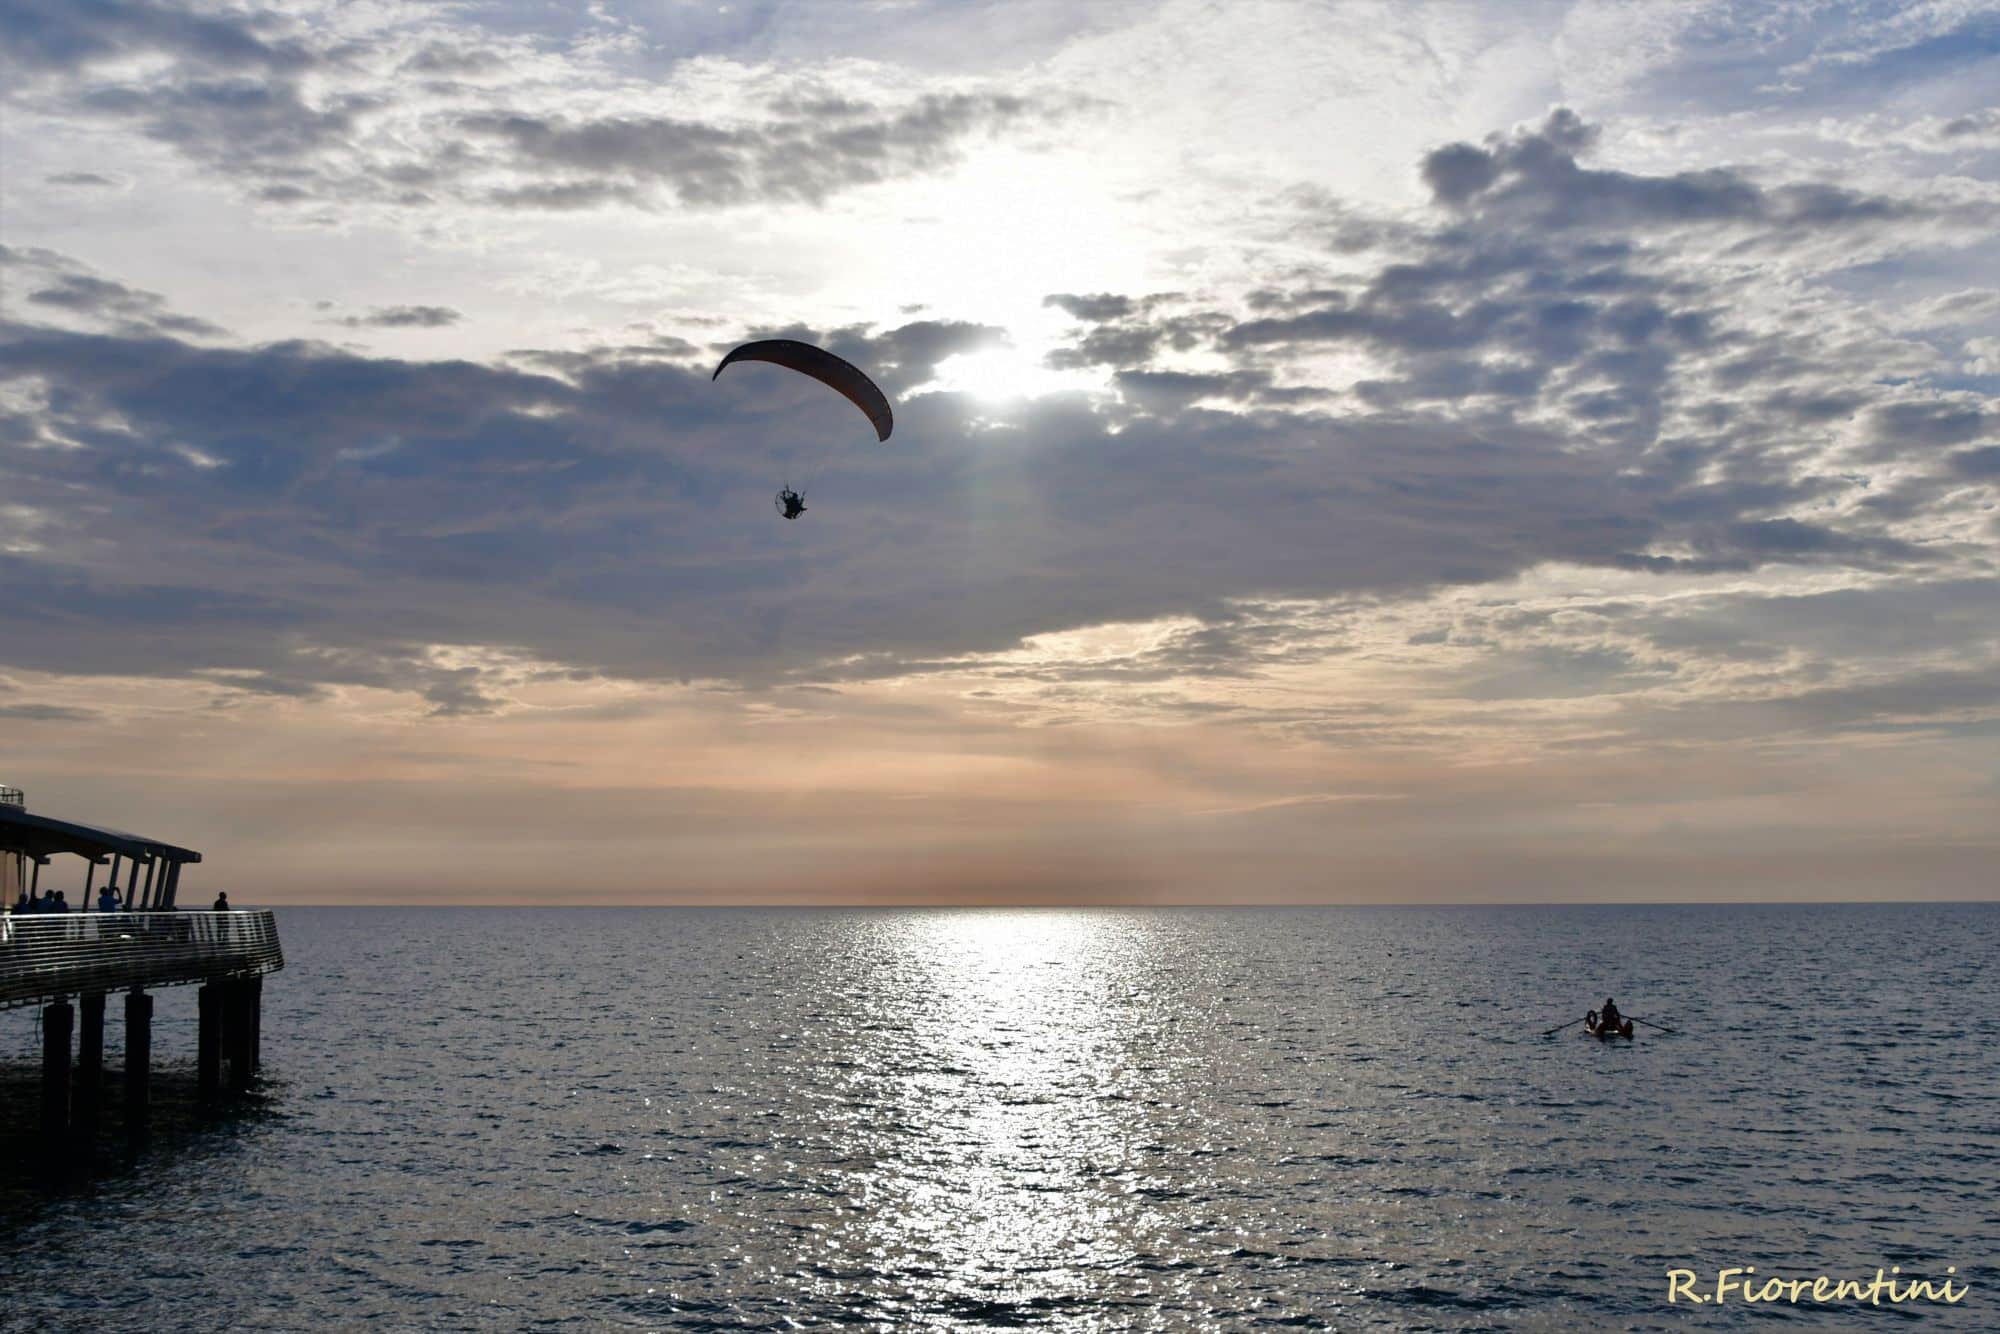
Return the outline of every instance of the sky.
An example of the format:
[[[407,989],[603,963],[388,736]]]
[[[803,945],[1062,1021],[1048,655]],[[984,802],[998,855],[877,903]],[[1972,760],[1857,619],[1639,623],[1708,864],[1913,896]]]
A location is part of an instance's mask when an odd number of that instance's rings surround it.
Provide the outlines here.
[[[201,848],[183,894],[226,888],[237,903],[1344,903],[1995,898],[2000,881],[2000,3],[1928,2],[775,0],[732,3],[9,0],[0,11],[0,770],[36,809]],[[759,335],[809,338],[867,368],[897,404],[891,440],[814,382],[765,365],[708,377],[725,349]],[[810,512],[787,524],[770,496],[804,479]]]

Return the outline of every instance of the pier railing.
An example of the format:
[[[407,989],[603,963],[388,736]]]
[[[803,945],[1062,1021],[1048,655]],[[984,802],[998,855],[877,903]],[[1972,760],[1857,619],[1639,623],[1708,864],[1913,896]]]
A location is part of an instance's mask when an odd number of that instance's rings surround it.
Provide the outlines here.
[[[273,914],[267,910],[234,910],[0,915],[0,1010],[84,993],[158,987],[261,975],[283,968],[284,961]]]

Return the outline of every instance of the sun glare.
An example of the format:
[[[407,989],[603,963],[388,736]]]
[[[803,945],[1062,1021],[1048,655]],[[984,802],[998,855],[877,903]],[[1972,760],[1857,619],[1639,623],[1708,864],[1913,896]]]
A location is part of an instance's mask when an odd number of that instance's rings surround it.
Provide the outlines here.
[[[1092,374],[1050,369],[1031,354],[1016,348],[997,348],[952,356],[939,363],[929,389],[966,394],[989,403],[1002,403],[1041,397],[1049,394],[1102,388],[1101,378]]]

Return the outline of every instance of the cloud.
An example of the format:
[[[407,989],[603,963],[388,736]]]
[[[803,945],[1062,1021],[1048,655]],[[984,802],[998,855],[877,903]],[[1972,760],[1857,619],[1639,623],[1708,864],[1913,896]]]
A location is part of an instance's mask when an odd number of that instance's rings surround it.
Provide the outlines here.
[[[1460,142],[1428,153],[1422,165],[1423,178],[1440,204],[1486,216],[1498,215],[1546,229],[1641,228],[1712,224],[1752,224],[1790,229],[1887,223],[1919,216],[1927,211],[1919,205],[1818,182],[1761,187],[1733,169],[1719,168],[1657,176],[1581,167],[1577,159],[1595,144],[1599,132],[1570,109],[1558,108],[1537,128],[1492,137],[1483,148]]]
[[[94,710],[62,706],[24,704],[20,705],[0,705],[0,719],[36,722],[88,722],[97,720],[101,715]]]
[[[38,670],[115,671],[119,637],[63,628],[52,609],[67,602],[110,624],[142,605],[172,608],[174,642],[148,669],[274,698],[348,686],[408,690],[448,715],[506,708],[518,659],[616,679],[812,683],[976,672],[1052,692],[1106,681],[1153,690],[1145,707],[1192,718],[1236,710],[1175,685],[1256,675],[1350,652],[1342,638],[1244,610],[1267,602],[1407,604],[1556,568],[1671,581],[1801,570],[1848,578],[1943,578],[1966,559],[1987,418],[1976,394],[1884,382],[1883,368],[1929,354],[1843,322],[1835,298],[1784,293],[1781,306],[1662,218],[1744,228],[1840,230],[1902,208],[1752,182],[1731,172],[1607,173],[1578,166],[1596,131],[1561,112],[1530,129],[1426,158],[1437,200],[1427,222],[1404,220],[1359,252],[1326,239],[1325,200],[1299,195],[1291,235],[1316,238],[1328,257],[1229,301],[1198,292],[1055,292],[1042,303],[1076,322],[1051,365],[1110,367],[1106,393],[1049,396],[1004,408],[931,387],[951,356],[1007,345],[1009,330],[969,320],[747,329],[702,349],[675,338],[517,351],[498,363],[380,358],[306,342],[204,348],[159,326],[75,330],[16,323],[0,345],[0,375],[30,404],[21,441],[70,441],[66,451],[0,445],[9,494],[52,516],[22,560],[46,631],[25,655]],[[754,196],[780,145],[848,128],[825,179],[855,183],[981,132],[994,109],[974,98],[910,119],[870,98],[784,104],[761,130],[639,115],[500,118],[476,127],[511,171],[673,193],[705,206]],[[749,336],[805,337],[867,367],[898,400],[898,437],[880,450],[843,444],[850,423],[809,380],[773,375],[706,378],[724,347]],[[1610,693],[1649,693],[1683,677],[1629,643],[1514,645],[1516,673]],[[1178,620],[1186,626],[1129,659],[1065,663],[1007,658],[1051,632]],[[51,310],[131,316],[138,298],[49,258]],[[764,499],[808,457],[826,464],[810,523],[774,530]],[[451,307],[381,306],[341,320],[350,327],[443,327]],[[1804,331],[1773,315],[1814,299],[1829,318]],[[1544,226],[1547,207],[1577,200],[1590,225]],[[1531,699],[1521,686],[1460,684],[1488,702]],[[497,159],[434,174],[459,190]],[[1939,316],[1972,312],[1977,295],[1938,304]]]
[[[147,86],[111,85],[89,89],[76,100],[80,111],[98,116],[137,121],[147,137],[169,145],[225,174],[263,180],[267,194],[286,187],[307,192],[320,157],[346,148],[358,127],[358,114],[378,104],[366,94],[336,95],[320,105],[312,102],[299,84],[281,79],[257,79],[229,76]]]
[[[828,89],[822,79],[748,66],[735,69],[739,105],[763,107],[763,115],[714,115],[713,65],[690,72],[685,90],[621,68],[611,52],[584,41],[551,48],[518,34],[472,48],[415,15],[382,17],[361,40],[333,26],[260,9],[195,14],[133,0],[89,0],[77,5],[34,0],[0,25],[6,57],[44,114],[126,123],[275,206],[334,200],[347,209],[372,203],[402,209],[471,204],[495,208],[570,211],[606,207],[717,209],[763,203],[819,205],[843,191],[949,168],[970,147],[992,136],[1032,132],[1072,117],[1084,104],[1076,98],[953,86],[898,88],[887,94]],[[616,106],[674,110],[588,111],[575,86],[606,81],[629,85]],[[491,79],[503,67],[521,77]]]
[[[839,192],[949,166],[967,140],[1059,114],[1057,107],[1012,94],[923,94],[904,107],[886,107],[846,100],[791,107],[799,114],[744,127],[669,117],[576,117],[499,114],[466,115],[458,123],[464,133],[500,144],[508,154],[503,164],[519,172],[560,177],[507,188],[488,197],[515,206],[566,207],[618,198],[639,200],[647,190],[660,189],[674,203],[693,208],[717,208],[764,202],[821,203]]]
[[[1971,478],[2000,480],[2000,445],[1956,452],[1950,456],[1951,465],[1960,475]]]
[[[1044,305],[1061,309],[1080,322],[1103,323],[1124,319],[1138,312],[1143,306],[1130,297],[1109,293],[1100,293],[1094,295],[1054,294],[1044,298]]]
[[[31,307],[60,312],[93,324],[135,333],[155,333],[209,338],[226,336],[227,331],[203,319],[173,312],[160,294],[139,289],[97,275],[67,257],[46,249],[0,246],[0,270],[27,288],[24,299]]]
[[[1916,319],[1926,325],[1937,326],[1964,324],[2000,324],[2000,290],[1989,288],[1967,288],[1928,300],[1913,312]]]
[[[431,305],[403,305],[375,308],[364,315],[343,317],[338,322],[348,327],[399,328],[440,328],[459,323],[463,318],[460,312],[450,307]]]
[[[2000,415],[1990,414],[1976,401],[1963,399],[1956,401],[1899,401],[1882,404],[1871,412],[1871,436],[1879,446],[1894,449],[1915,445],[1934,447],[1968,443],[2000,428]]]
[[[297,343],[249,349],[15,328],[0,349],[0,374],[57,388],[52,426],[83,449],[7,455],[14,493],[58,507],[64,495],[94,495],[112,551],[80,543],[23,569],[12,586],[47,591],[17,608],[37,624],[27,666],[108,671],[123,660],[121,627],[141,616],[175,648],[150,650],[152,671],[244,668],[292,681],[406,681],[451,710],[485,706],[429,660],[430,644],[511,644],[540,659],[652,679],[821,672],[846,657],[865,675],[894,674],[959,653],[999,651],[1047,628],[1183,614],[1223,620],[1227,600],[1255,593],[1319,596],[1411,594],[1431,585],[1499,580],[1551,559],[1616,568],[1653,543],[1680,544],[1707,568],[1781,561],[1875,566],[1925,559],[1907,545],[1779,518],[1719,522],[1719,501],[1680,521],[1619,480],[1619,459],[1573,450],[1558,436],[1489,422],[1476,437],[1448,420],[1264,410],[1254,417],[1190,409],[1191,395],[1256,396],[1259,377],[1128,382],[1142,411],[1115,424],[1081,403],[1051,399],[1005,425],[975,427],[972,406],[954,395],[918,394],[901,405],[905,431],[926,447],[845,452],[831,505],[848,518],[791,555],[772,549],[760,502],[788,446],[825,439],[829,405],[803,380],[788,393],[706,380],[707,368],[607,356],[568,359],[560,378],[464,363],[376,359]],[[921,382],[940,359],[993,331],[934,321],[818,338],[890,376]],[[123,583],[116,569],[145,568],[167,583],[148,589]],[[55,607],[88,608],[89,634],[65,629]],[[877,550],[864,535],[878,524],[900,535],[893,550]],[[783,648],[756,629],[768,615],[782,618]],[[964,565],[968,543],[991,549],[979,566]],[[1218,633],[1214,653],[1251,642]],[[213,461],[191,467],[175,447]]]
[[[312,66],[319,59],[310,48],[288,32],[289,20],[272,10],[240,10],[217,13],[190,12],[187,7],[149,3],[145,0],[13,0],[0,23],[0,54],[17,73],[71,74],[91,65],[147,54],[164,54],[212,68],[254,68],[270,73],[290,73]]]

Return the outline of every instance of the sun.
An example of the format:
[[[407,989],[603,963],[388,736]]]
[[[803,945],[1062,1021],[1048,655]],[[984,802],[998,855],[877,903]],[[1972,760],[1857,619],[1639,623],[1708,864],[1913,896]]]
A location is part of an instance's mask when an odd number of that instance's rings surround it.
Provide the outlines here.
[[[928,387],[932,390],[966,394],[988,403],[1005,403],[1037,398],[1053,393],[1102,388],[1101,377],[1085,373],[1051,369],[1035,356],[1019,348],[1001,347],[953,355],[940,362]]]

